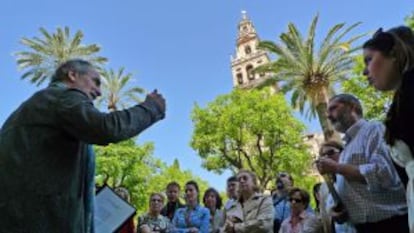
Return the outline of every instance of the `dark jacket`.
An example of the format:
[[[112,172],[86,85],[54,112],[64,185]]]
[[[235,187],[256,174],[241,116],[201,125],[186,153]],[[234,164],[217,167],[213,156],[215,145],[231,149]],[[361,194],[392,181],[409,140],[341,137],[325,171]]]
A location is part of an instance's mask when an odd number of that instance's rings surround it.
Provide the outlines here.
[[[126,110],[109,113],[102,113],[95,108],[92,102],[83,92],[63,87],[49,87],[36,93],[26,101],[6,120],[0,132],[0,233],[21,233],[85,233],[84,194],[85,190],[86,160],[88,144],[98,144],[102,145],[123,140],[136,135],[164,116],[157,104],[150,100]]]

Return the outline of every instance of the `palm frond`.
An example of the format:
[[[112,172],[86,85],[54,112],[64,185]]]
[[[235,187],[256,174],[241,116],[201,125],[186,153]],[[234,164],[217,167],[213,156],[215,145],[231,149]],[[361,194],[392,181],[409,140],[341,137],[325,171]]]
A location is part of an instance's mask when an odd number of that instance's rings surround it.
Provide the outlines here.
[[[39,27],[40,37],[34,37],[30,39],[25,37],[20,40],[21,44],[26,47],[26,50],[16,52],[15,54],[18,67],[22,70],[26,70],[21,79],[28,79],[32,83],[39,85],[49,79],[57,67],[64,62],[70,59],[79,58],[89,61],[96,67],[101,67],[99,66],[108,60],[106,58],[95,55],[100,51],[100,47],[94,44],[90,45],[80,45],[83,38],[82,30],[77,31],[75,35],[71,38],[69,26],[63,28],[58,27],[55,32],[49,33],[44,27]]]

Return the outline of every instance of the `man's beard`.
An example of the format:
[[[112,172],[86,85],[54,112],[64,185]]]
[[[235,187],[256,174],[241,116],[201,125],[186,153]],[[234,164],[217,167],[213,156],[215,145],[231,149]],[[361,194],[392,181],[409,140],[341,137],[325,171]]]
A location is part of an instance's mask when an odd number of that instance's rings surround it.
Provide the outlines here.
[[[354,122],[350,114],[343,114],[335,120],[332,124],[336,131],[343,133],[345,133],[354,123]]]

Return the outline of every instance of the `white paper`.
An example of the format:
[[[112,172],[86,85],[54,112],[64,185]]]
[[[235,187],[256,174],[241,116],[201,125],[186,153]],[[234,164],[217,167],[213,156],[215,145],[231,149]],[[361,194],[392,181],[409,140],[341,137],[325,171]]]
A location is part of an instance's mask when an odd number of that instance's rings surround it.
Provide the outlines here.
[[[135,208],[133,207],[116,194],[114,191],[107,186],[101,189],[96,196],[95,201],[95,233],[112,233],[116,230],[127,220],[136,212]]]

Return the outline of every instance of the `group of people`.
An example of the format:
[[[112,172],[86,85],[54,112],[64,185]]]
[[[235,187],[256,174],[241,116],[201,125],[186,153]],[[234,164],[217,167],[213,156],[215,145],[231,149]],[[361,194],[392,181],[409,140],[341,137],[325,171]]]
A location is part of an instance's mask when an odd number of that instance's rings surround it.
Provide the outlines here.
[[[203,194],[202,203],[199,201],[200,196],[198,184],[194,181],[188,181],[185,185],[184,196],[185,204],[180,203],[180,186],[177,182],[172,182],[167,185],[166,192],[168,200],[164,207],[164,197],[162,193],[154,193],[150,195],[148,212],[138,217],[137,233],[151,233],[155,232],[164,233],[240,233],[244,232],[259,233],[273,232],[273,206],[271,196],[266,196],[259,192],[258,185],[258,181],[255,173],[247,170],[240,170],[237,175],[230,177],[227,181],[227,190],[228,200],[223,207],[222,199],[216,189],[212,188],[207,189]]]
[[[178,232],[273,233],[352,232],[365,233],[414,232],[414,97],[414,33],[409,27],[401,26],[385,31],[379,30],[362,46],[366,68],[364,72],[370,84],[380,91],[394,91],[394,96],[384,123],[364,121],[362,105],[357,98],[349,94],[337,94],[329,100],[327,114],[336,131],[344,134],[343,141],[328,140],[320,147],[320,157],[316,163],[320,174],[333,178],[315,187],[318,207],[315,211],[309,207],[310,195],[302,189],[293,187],[293,178],[288,173],[280,173],[275,181],[277,189],[272,197],[260,194],[255,171],[240,170],[236,176],[228,180],[229,201],[225,203],[223,211],[220,197],[215,189],[208,189],[203,196],[204,208],[199,201],[199,189],[196,182],[190,180],[185,186],[185,206],[178,202],[179,186],[172,182],[167,188],[168,203],[164,206],[164,196],[160,193],[151,194],[149,213],[139,217],[137,232]],[[17,108],[5,122],[0,131],[0,217],[0,232],[15,233],[21,232],[42,233],[51,232],[94,233],[94,195],[95,157],[91,144],[103,145],[131,138],[165,117],[166,104],[164,98],[155,90],[140,104],[121,111],[102,113],[94,107],[93,100],[101,94],[99,73],[91,63],[77,58],[61,64],[54,74],[48,87],[37,92]]]

